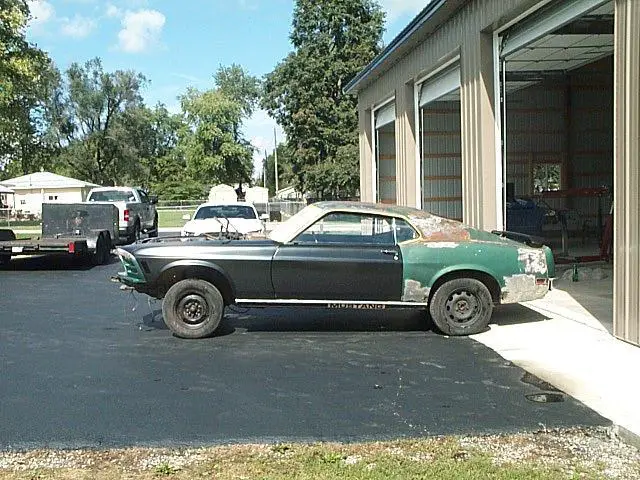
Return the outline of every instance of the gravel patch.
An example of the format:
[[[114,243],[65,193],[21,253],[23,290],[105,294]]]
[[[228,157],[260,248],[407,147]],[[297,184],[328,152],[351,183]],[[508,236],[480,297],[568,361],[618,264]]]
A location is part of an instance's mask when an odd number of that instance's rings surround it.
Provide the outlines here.
[[[609,427],[542,430],[538,432],[506,435],[425,438],[424,442],[457,441],[459,446],[453,455],[456,460],[465,461],[474,450],[490,455],[496,465],[515,464],[529,462],[547,466],[560,467],[569,477],[580,474],[585,468],[598,470],[604,478],[619,479],[629,479],[640,478],[640,450],[621,441]],[[146,472],[166,468],[175,471],[207,463],[244,455],[266,457],[286,455],[294,446],[286,448],[264,444],[249,444],[212,447],[175,449],[151,448],[138,448],[103,450],[41,450],[0,452],[0,472],[19,472],[39,470],[74,469],[88,469],[99,470],[111,468],[124,473]],[[414,461],[427,463],[435,459],[429,448],[423,448],[392,442],[388,448],[383,444],[342,445],[338,447],[345,452],[342,462],[347,465],[353,465],[366,460],[369,465],[376,451],[401,456]]]

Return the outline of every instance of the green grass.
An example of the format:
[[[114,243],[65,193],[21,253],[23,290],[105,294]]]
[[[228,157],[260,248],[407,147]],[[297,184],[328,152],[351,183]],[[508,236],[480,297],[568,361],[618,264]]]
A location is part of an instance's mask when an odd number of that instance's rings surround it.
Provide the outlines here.
[[[420,479],[427,480],[496,480],[597,479],[606,478],[601,465],[571,457],[571,452],[564,450],[550,453],[543,448],[538,456],[516,437],[505,437],[505,442],[512,443],[511,449],[521,447],[522,457],[509,461],[497,460],[490,454],[475,448],[465,447],[455,438],[450,437],[414,440],[352,444],[318,443],[312,444],[238,445],[193,449],[153,449],[137,448],[107,451],[95,450],[76,451],[71,457],[77,466],[68,465],[63,468],[32,467],[13,470],[0,470],[0,479],[21,480],[38,478],[115,480],[121,478],[150,480],[160,478],[185,479],[264,479],[279,480],[290,479],[313,480],[319,479],[388,480]],[[637,465],[626,472],[629,478],[636,478]],[[30,464],[37,455],[27,454],[23,464]],[[47,450],[38,453],[48,459]]]
[[[195,210],[158,210],[158,222],[160,228],[181,228],[187,222],[181,218],[186,214],[193,215]]]

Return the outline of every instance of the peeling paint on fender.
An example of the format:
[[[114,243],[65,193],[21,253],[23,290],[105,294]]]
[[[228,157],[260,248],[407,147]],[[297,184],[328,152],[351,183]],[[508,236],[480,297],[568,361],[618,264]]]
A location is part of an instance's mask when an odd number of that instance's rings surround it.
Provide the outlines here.
[[[422,287],[421,283],[415,280],[407,279],[405,283],[402,299],[402,301],[409,302],[413,302],[424,303],[428,302],[429,297],[430,289],[429,287]]]
[[[543,250],[539,249],[523,248],[518,248],[518,260],[524,265],[525,273],[530,274],[547,274],[547,269],[546,257]]]
[[[548,284],[540,285],[536,285],[536,276],[532,274],[517,274],[519,275],[507,276],[504,277],[505,286],[502,288],[501,303],[517,303],[539,299],[544,297],[548,290]]]

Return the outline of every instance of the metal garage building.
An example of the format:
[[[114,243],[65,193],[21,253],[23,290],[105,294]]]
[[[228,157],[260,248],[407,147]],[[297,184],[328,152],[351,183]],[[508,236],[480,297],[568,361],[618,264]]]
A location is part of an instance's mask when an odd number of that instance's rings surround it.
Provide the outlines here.
[[[358,94],[360,142],[361,196],[363,200],[411,205],[488,230],[514,228],[525,211],[512,210],[524,198],[541,200],[549,210],[578,212],[573,227],[587,238],[590,231],[602,239],[603,217],[613,211],[614,309],[614,334],[621,339],[640,345],[640,221],[640,0],[433,0],[373,61],[348,84],[345,91]],[[563,243],[567,222],[563,219]]]

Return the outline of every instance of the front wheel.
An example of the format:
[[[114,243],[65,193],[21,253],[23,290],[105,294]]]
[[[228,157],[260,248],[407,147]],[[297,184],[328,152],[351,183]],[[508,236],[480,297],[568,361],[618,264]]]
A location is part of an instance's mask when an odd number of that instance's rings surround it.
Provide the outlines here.
[[[207,337],[214,333],[221,321],[224,311],[224,300],[219,290],[209,282],[197,279],[188,279],[177,282],[170,288],[164,298],[162,306],[164,321],[172,332],[178,337],[192,339]]]
[[[431,316],[437,328],[443,333],[454,336],[468,335],[482,332],[487,328],[492,314],[493,304],[491,294],[487,288],[481,281],[470,278],[459,278],[445,282],[437,289],[430,302],[429,309]]]

